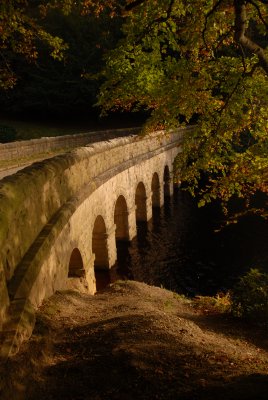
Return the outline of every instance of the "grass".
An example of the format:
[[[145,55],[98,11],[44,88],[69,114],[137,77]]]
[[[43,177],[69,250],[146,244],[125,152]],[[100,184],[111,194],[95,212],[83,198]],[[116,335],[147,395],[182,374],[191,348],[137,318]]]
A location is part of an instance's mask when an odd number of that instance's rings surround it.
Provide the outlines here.
[[[16,140],[26,140],[44,137],[51,137],[76,134],[89,132],[95,128],[94,124],[86,123],[83,124],[74,122],[73,124],[61,122],[45,121],[39,122],[25,121],[17,119],[8,118],[0,116],[0,127],[2,126],[14,129],[16,132]],[[31,156],[13,160],[0,160],[0,170],[5,170],[13,167],[26,165],[31,163],[63,153],[69,150],[69,148],[65,148],[42,153],[34,154]]]
[[[231,297],[229,292],[225,293],[227,294],[221,293],[220,293],[213,297],[211,296],[198,296],[193,299],[192,302],[193,307],[200,310],[205,314],[226,314],[230,312],[231,312],[232,304]]]
[[[0,117],[0,125],[9,127],[15,129],[17,133],[16,139],[21,140],[27,140],[35,138],[47,137],[60,136],[65,135],[82,133],[87,132],[93,128],[85,127],[87,126],[77,128],[74,126],[56,122],[54,123],[50,121],[42,122],[33,122],[7,118]]]

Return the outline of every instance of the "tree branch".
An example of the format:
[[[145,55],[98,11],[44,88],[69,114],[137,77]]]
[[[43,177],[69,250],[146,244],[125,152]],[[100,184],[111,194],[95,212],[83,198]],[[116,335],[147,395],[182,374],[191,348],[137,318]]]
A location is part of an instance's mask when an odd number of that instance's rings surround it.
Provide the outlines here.
[[[136,46],[137,45],[141,43],[144,36],[150,32],[150,30],[154,24],[158,23],[165,22],[171,17],[172,10],[175,2],[175,0],[170,0],[170,2],[168,8],[166,12],[166,16],[165,17],[161,16],[157,18],[152,20],[146,27],[142,33],[137,39],[135,42]]]
[[[235,32],[234,37],[235,41],[245,49],[249,50],[252,53],[256,54],[259,59],[259,63],[260,65],[268,76],[268,60],[265,55],[263,48],[254,42],[245,35],[246,29],[247,20],[246,5],[246,0],[234,0],[235,16]]]
[[[247,76],[253,76],[253,75],[255,71],[258,67],[262,67],[261,66],[259,62],[256,62],[253,66],[251,70],[246,73]]]
[[[227,107],[232,97],[235,93],[239,86],[244,76],[245,75],[241,76],[240,76],[237,81],[231,92],[230,92],[224,102],[224,104],[219,111],[220,116]]]
[[[232,25],[231,28],[226,32],[222,36],[217,44],[215,48],[215,50],[219,50],[218,49],[222,44],[225,39],[229,36],[234,29]]]
[[[139,5],[140,5],[147,1],[148,0],[134,0],[134,1],[130,3],[125,6],[125,11],[131,11],[131,10]]]
[[[255,3],[256,2],[252,0],[248,0],[249,3],[253,5],[256,9],[258,13],[260,19],[264,25],[267,29],[268,31],[268,24],[264,19],[261,12],[259,5]],[[268,0],[267,3],[268,5]]]
[[[246,68],[245,55],[243,46],[240,44],[239,45],[241,49],[242,57],[242,62],[243,66],[244,74],[246,73]]]
[[[206,33],[208,19],[210,16],[211,15],[215,12],[218,7],[222,2],[224,0],[218,0],[213,7],[205,16],[205,22],[204,29],[202,31],[202,36],[204,43],[206,47],[207,50],[208,48],[208,46],[206,42],[205,35],[205,31]]]

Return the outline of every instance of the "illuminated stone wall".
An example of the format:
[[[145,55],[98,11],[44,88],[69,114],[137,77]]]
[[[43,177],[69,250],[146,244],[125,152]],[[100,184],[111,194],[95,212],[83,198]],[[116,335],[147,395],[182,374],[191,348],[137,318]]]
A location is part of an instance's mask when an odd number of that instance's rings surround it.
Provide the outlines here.
[[[144,210],[142,214],[148,221],[152,215],[152,199],[158,199],[154,206],[162,206],[164,199],[164,185],[169,185],[172,194],[172,181],[164,182],[164,171],[169,170],[172,177],[173,160],[180,150],[183,129],[166,136],[161,131],[145,137],[131,136],[93,144],[33,165],[10,177],[4,179],[0,185],[0,318],[3,332],[14,332],[12,341],[3,334],[2,354],[9,354],[15,351],[20,342],[30,335],[34,322],[34,309],[57,290],[73,288],[94,294],[96,288],[95,284],[94,265],[95,255],[92,249],[93,240],[105,256],[101,263],[101,268],[110,268],[116,261],[116,223],[124,224],[125,240],[131,240],[136,234],[136,209],[143,202]],[[71,254],[77,248],[80,254],[79,276],[68,276]],[[144,194],[137,203],[137,189],[141,182],[145,189]],[[12,324],[7,316],[9,311],[12,315]],[[97,219],[102,221],[97,228],[95,223]]]
[[[106,130],[73,135],[68,135],[53,137],[45,137],[38,139],[25,140],[7,143],[0,143],[0,161],[13,161],[30,158],[34,155],[42,154],[74,148],[87,145],[87,144],[100,141],[113,139],[114,138],[137,133],[141,128],[131,128],[129,129]]]

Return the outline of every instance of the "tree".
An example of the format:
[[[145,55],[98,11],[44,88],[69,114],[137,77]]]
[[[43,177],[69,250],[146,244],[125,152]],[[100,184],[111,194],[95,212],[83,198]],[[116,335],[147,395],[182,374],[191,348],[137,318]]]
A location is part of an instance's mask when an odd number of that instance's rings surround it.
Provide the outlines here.
[[[99,82],[94,76],[103,66],[102,54],[114,47],[120,34],[120,19],[116,18],[112,19],[104,12],[98,17],[91,13],[82,14],[82,8],[77,5],[71,9],[59,9],[62,4],[58,4],[57,9],[55,4],[44,11],[46,18],[41,18],[37,12],[36,18],[42,25],[42,29],[49,33],[53,38],[58,37],[69,47],[60,52],[64,60],[50,56],[51,48],[44,42],[38,41],[38,53],[32,61],[20,54],[13,52],[9,57],[11,71],[17,81],[12,90],[0,90],[0,109],[5,111],[19,114],[59,116],[88,114],[93,109],[93,105],[96,101],[96,95],[99,88]],[[35,0],[35,9],[40,11],[42,0]]]
[[[101,88],[98,104],[102,106],[104,113],[110,110],[131,110],[148,109],[151,114],[144,131],[162,128],[168,129],[184,124],[196,122],[196,128],[184,136],[184,152],[176,159],[176,171],[194,194],[198,192],[200,206],[218,197],[225,203],[234,195],[249,199],[251,195],[260,190],[267,193],[268,159],[268,54],[267,50],[268,18],[268,0],[130,0],[121,6],[121,12],[125,17],[123,28],[124,36],[117,46],[106,58],[106,66],[103,72],[106,80]],[[199,183],[202,176],[207,184],[200,189]]]
[[[42,21],[46,14],[46,10],[34,1],[20,0],[2,0],[0,6],[0,90],[13,88],[17,81],[18,77],[14,72],[13,65],[18,55],[22,57],[30,63],[34,63],[38,57],[38,48],[41,43],[47,46],[50,50],[51,58],[62,60],[64,52],[68,47],[60,37],[51,35],[43,26]]]
[[[122,37],[115,49],[106,56],[106,65],[100,77],[105,80],[101,87],[98,102],[104,113],[113,110],[137,111],[147,109],[151,115],[144,127],[145,131],[162,128],[167,129],[195,122],[196,128],[184,136],[184,150],[176,161],[175,170],[193,193],[198,193],[200,206],[218,197],[225,203],[234,195],[248,199],[257,191],[268,192],[267,178],[268,162],[268,49],[268,0],[76,0],[52,0],[48,3],[37,0],[2,0],[0,8],[0,51],[1,87],[6,88],[14,86],[17,76],[13,73],[12,62],[14,55],[20,54],[29,61],[38,59],[38,43],[44,43],[51,48],[51,55],[55,58],[61,58],[66,47],[62,39],[44,29],[40,14],[44,16],[53,8],[60,8],[64,14],[72,13],[75,8],[83,15],[93,13],[97,17],[104,13],[111,18],[118,16],[124,18]],[[199,186],[200,178],[205,178],[206,185]]]

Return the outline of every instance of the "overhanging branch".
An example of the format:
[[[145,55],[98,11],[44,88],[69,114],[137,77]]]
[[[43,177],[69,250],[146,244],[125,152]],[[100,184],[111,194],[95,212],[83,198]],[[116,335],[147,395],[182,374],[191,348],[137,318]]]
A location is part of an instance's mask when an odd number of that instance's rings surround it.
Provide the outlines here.
[[[214,5],[210,11],[205,15],[205,22],[204,27],[202,32],[202,36],[204,43],[206,47],[207,49],[208,47],[205,37],[205,33],[207,29],[207,25],[209,17],[215,12],[218,7],[222,2],[222,0],[218,0]]]
[[[125,6],[125,11],[130,11],[139,5],[144,4],[142,3],[146,2],[146,0],[134,0],[133,2],[129,3]]]
[[[253,5],[256,9],[258,13],[258,15],[260,19],[268,31],[268,24],[263,17],[263,16],[260,9],[259,5],[255,3],[256,2],[252,0],[248,0],[249,3]],[[267,4],[268,4],[268,0],[267,0]]]
[[[265,55],[264,49],[246,36],[247,17],[246,6],[247,1],[241,0],[234,0],[235,18],[235,32],[234,37],[235,41],[245,49],[252,53],[256,54],[259,60],[259,64],[263,69],[268,76],[268,60]]]

